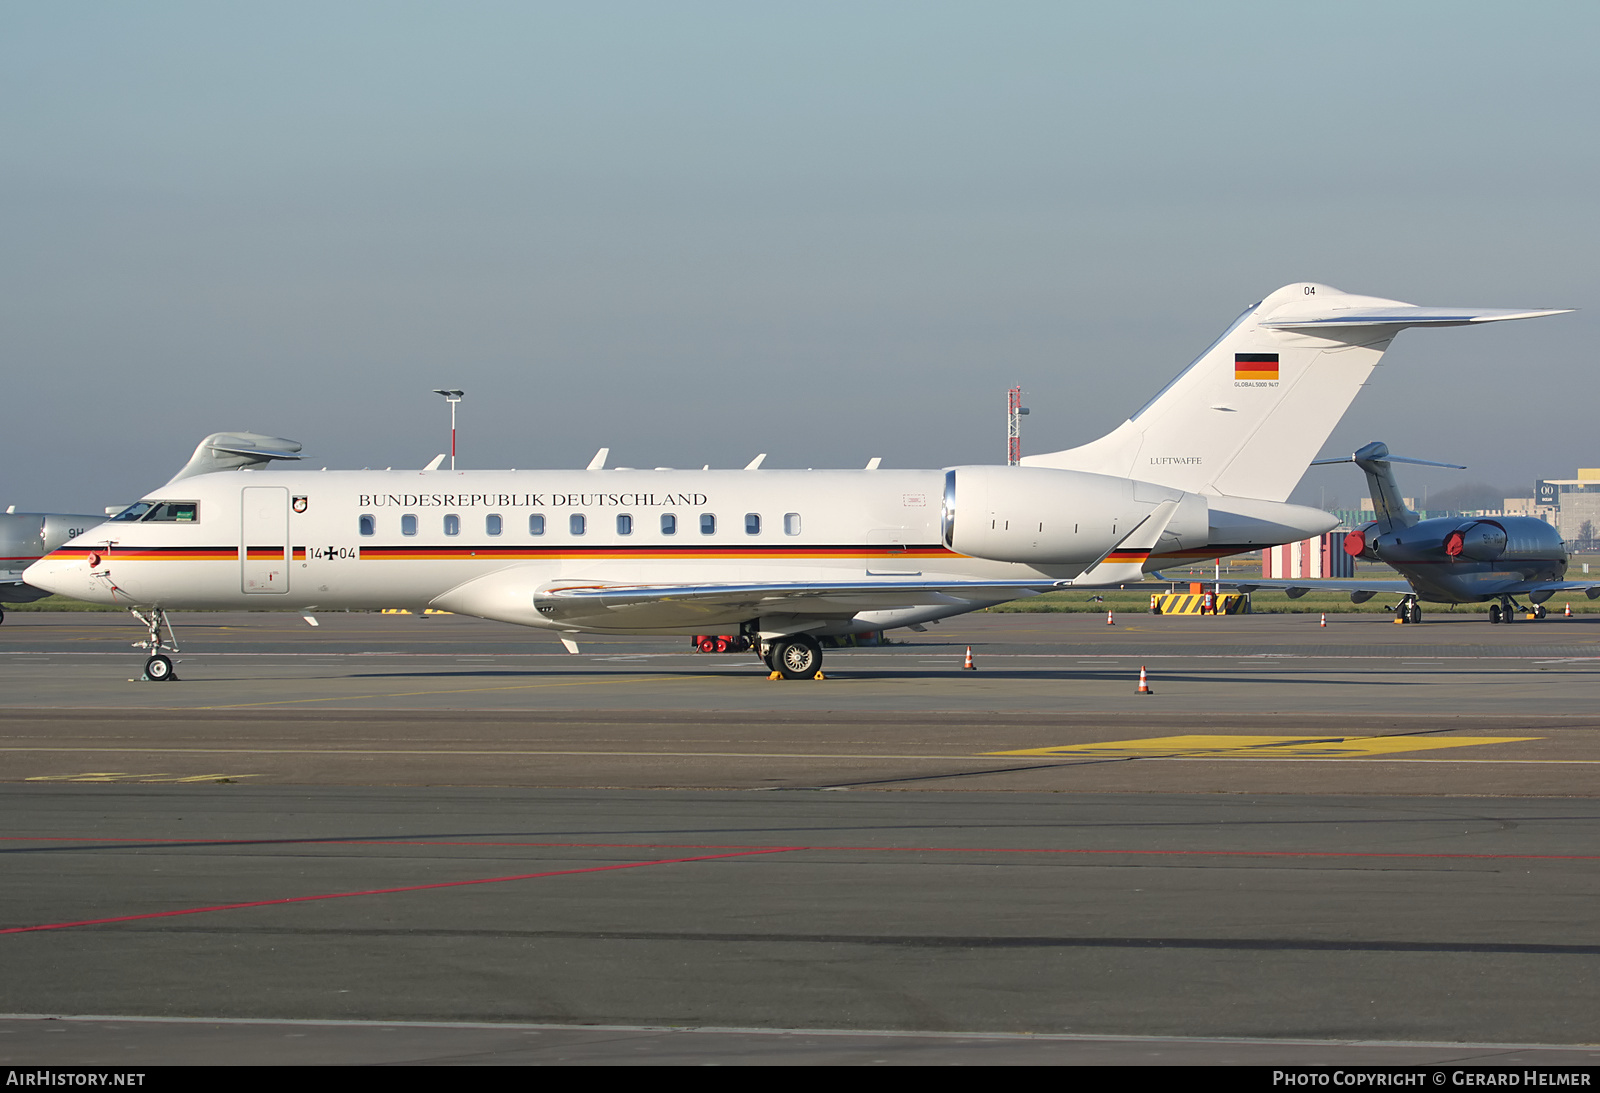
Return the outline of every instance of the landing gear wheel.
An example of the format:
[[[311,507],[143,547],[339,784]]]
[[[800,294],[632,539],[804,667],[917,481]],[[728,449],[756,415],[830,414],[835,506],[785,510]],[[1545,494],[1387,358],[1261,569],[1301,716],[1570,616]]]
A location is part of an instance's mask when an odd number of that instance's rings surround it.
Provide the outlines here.
[[[163,655],[154,655],[147,660],[144,671],[147,678],[152,681],[165,681],[173,679],[174,665],[170,658]]]
[[[822,658],[820,648],[814,639],[805,634],[781,639],[773,643],[770,662],[774,671],[778,672],[786,679],[812,679],[820,671]]]
[[[1537,620],[1542,620],[1546,618],[1547,614],[1546,608],[1542,605],[1539,605],[1534,608],[1534,615]]]
[[[1514,605],[1507,605],[1502,610],[1502,622],[1509,624],[1516,620],[1516,609]]]
[[[1414,603],[1410,606],[1409,617],[1409,622],[1413,624],[1420,624],[1422,617],[1422,612],[1419,604]]]
[[[1500,605],[1496,604],[1490,604],[1489,609],[1489,620],[1491,624],[1497,624],[1501,622],[1502,611]]]

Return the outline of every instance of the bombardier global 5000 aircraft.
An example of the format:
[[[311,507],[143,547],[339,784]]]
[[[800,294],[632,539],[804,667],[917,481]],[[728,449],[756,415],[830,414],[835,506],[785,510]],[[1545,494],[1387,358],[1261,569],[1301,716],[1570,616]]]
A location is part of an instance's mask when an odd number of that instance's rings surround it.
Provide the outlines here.
[[[962,466],[937,470],[278,471],[273,461],[298,458],[299,444],[254,434],[213,434],[177,476],[128,509],[55,550],[25,571],[28,583],[72,597],[130,607],[149,629],[147,677],[172,678],[166,611],[181,608],[433,608],[573,635],[739,633],[755,642],[770,669],[788,678],[810,678],[821,669],[817,638],[913,625],[1058,588],[1128,583],[1163,565],[1301,540],[1336,526],[1332,516],[1285,500],[1400,329],[1539,317],[1556,311],[1421,307],[1299,282],[1246,309],[1212,346],[1115,431],[1083,447],[1024,459],[1022,466]]]

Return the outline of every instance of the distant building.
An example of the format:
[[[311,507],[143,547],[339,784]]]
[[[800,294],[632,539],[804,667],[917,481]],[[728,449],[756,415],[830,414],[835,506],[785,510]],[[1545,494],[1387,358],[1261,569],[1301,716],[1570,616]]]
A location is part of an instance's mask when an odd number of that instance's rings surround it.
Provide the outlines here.
[[[1540,501],[1544,502],[1547,496],[1553,499],[1555,511],[1555,524],[1563,539],[1570,542],[1595,537],[1595,529],[1600,529],[1600,468],[1579,468],[1575,480],[1541,480],[1538,484]],[[1583,534],[1584,523],[1591,525],[1588,537]]]
[[[1262,579],[1334,578],[1354,576],[1354,558],[1344,551],[1345,532],[1334,531],[1306,540],[1268,548],[1262,551]]]

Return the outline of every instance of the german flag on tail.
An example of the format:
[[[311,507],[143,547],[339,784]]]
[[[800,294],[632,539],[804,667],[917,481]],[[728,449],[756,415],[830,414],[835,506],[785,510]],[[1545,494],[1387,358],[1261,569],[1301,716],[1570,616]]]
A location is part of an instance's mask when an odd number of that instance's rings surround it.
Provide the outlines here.
[[[1266,380],[1275,381],[1279,379],[1279,355],[1275,353],[1235,353],[1235,379],[1257,381]]]

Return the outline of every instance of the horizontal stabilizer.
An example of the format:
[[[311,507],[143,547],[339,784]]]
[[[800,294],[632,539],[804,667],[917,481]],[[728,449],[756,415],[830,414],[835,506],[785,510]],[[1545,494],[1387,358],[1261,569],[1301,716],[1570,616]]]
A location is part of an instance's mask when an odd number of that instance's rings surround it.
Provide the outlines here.
[[[1261,321],[1260,326],[1271,329],[1308,329],[1320,327],[1373,327],[1384,326],[1407,327],[1443,327],[1542,317],[1566,313],[1574,309],[1478,309],[1414,306],[1405,305],[1397,307],[1350,308],[1297,316],[1275,316]]]

